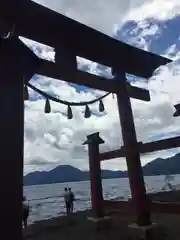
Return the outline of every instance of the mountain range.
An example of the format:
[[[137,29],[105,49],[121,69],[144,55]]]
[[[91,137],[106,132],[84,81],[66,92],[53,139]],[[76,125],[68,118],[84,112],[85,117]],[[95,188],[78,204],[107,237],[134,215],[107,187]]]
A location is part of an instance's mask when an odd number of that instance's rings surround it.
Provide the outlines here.
[[[69,165],[61,165],[49,171],[37,171],[30,173],[25,176],[24,177],[24,185],[33,185],[50,184],[54,183],[71,182],[82,181],[89,180],[89,172],[87,171],[82,171],[76,168]],[[144,175],[148,176],[159,175],[176,174],[180,174],[180,152],[172,157],[164,159],[160,158],[158,158],[145,165],[143,168]],[[105,179],[119,178],[123,178],[128,176],[127,171],[120,171],[102,170],[102,178]]]

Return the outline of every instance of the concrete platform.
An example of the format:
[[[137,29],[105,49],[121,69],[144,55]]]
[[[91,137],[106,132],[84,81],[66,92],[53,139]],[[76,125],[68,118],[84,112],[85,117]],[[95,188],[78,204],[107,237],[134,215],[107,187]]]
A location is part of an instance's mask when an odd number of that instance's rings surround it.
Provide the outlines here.
[[[107,230],[111,229],[112,225],[112,217],[106,216],[102,218],[100,218],[88,217],[87,220],[92,224],[90,224],[92,228],[92,229],[97,230],[95,231]]]
[[[153,225],[145,226],[139,226],[135,223],[131,224],[128,227],[130,231],[130,235],[134,238],[131,239],[135,239],[152,240],[152,239],[154,240],[158,239],[163,235],[162,232],[162,228],[159,224],[153,223],[151,224]]]

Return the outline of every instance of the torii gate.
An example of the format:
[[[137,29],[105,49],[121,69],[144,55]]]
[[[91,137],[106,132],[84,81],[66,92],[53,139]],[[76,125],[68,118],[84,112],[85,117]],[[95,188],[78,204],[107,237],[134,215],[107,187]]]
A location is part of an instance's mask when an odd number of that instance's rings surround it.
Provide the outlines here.
[[[6,239],[22,239],[21,216],[21,206],[23,179],[23,164],[24,120],[24,112],[23,89],[24,83],[28,83],[35,73],[57,79],[62,79],[65,81],[84,85],[93,88],[117,94],[118,105],[126,158],[133,201],[138,213],[137,219],[140,225],[146,225],[150,223],[150,218],[147,203],[139,152],[130,101],[130,97],[145,101],[150,101],[150,96],[147,90],[132,86],[126,82],[125,74],[128,73],[145,78],[149,78],[155,69],[161,65],[167,64],[171,60],[133,47],[118,41],[86,26],[48,9],[29,0],[0,0],[0,28],[1,36],[12,30],[13,35],[6,39],[1,39],[0,46],[0,75],[1,81],[0,94],[1,118],[0,122],[1,144],[0,159],[1,157],[1,172],[0,177],[1,183],[1,196],[0,200],[2,225],[1,226],[1,235],[6,234]],[[115,76],[114,80],[107,79],[77,70],[76,55],[104,65],[111,67]],[[55,63],[40,59],[19,40],[17,36],[22,36],[47,45],[54,47],[57,57]],[[139,205],[142,200],[145,205],[143,213]],[[6,230],[7,223],[9,231]]]

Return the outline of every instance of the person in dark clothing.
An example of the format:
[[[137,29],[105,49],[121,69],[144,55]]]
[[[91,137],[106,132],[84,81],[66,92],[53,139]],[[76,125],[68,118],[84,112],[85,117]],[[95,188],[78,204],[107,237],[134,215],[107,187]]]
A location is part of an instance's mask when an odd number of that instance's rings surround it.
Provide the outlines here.
[[[27,222],[29,215],[29,210],[30,212],[29,205],[25,204],[26,199],[27,198],[23,197],[22,210],[22,216],[23,214],[22,218],[23,217],[22,221],[25,229],[26,227],[27,229]]]
[[[70,213],[73,213],[74,207],[75,196],[71,189],[71,188],[68,189],[69,191],[70,205]]]
[[[66,208],[66,214],[69,215],[70,213],[70,194],[67,188],[65,188],[64,191],[64,200]]]

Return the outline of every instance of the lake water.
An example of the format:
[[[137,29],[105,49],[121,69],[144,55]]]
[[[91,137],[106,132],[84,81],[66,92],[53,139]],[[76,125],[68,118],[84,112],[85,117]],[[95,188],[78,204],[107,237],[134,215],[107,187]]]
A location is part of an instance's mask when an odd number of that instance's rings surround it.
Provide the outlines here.
[[[90,194],[90,184],[87,180],[86,182],[64,183],[46,185],[30,186],[24,187],[24,193],[31,207],[31,210],[29,220],[30,224],[36,221],[39,221],[45,219],[49,219],[57,216],[64,215],[65,211],[63,199],[62,195],[63,193],[64,187],[71,187],[75,195],[77,200],[75,203],[75,211],[83,210],[87,209],[91,207]],[[131,196],[130,191],[129,182],[127,178],[121,179],[111,179],[103,180],[103,189],[104,199],[109,199],[120,198],[126,200]],[[165,176],[151,176],[149,177],[145,177],[146,187],[148,193],[156,192],[161,191],[165,184]],[[180,175],[175,175],[171,181],[172,185],[176,186],[180,184]]]

